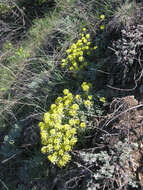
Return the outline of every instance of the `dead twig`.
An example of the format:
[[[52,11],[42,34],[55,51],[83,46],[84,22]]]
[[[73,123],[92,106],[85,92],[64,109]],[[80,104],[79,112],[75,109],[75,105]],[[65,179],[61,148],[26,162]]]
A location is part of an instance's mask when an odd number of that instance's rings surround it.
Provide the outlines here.
[[[128,112],[129,111],[134,110],[132,109],[136,109],[142,107],[143,107],[143,104],[142,104],[129,108],[126,110],[117,115],[110,120],[105,124],[104,123],[103,127],[106,126],[106,127],[113,121],[122,115]]]

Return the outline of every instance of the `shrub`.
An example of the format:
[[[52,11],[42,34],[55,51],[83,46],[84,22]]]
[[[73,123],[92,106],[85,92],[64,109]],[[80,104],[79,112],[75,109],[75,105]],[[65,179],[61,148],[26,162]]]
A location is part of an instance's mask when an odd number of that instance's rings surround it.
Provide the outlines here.
[[[122,142],[123,141],[118,141],[118,143],[114,145],[114,149],[112,146],[112,148],[110,147],[109,151],[101,151],[98,153],[92,153],[79,151],[79,155],[82,159],[84,162],[84,166],[92,168],[95,164],[94,172],[91,168],[91,178],[89,178],[88,183],[87,185],[89,189],[102,189],[104,183],[104,188],[111,189],[115,189],[112,187],[121,188],[127,188],[129,185],[133,187],[138,187],[137,180],[136,182],[136,177],[132,171],[131,173],[131,165],[133,166],[135,163],[133,157],[133,150],[139,145],[136,143],[128,143],[128,139],[126,139]]]
[[[39,124],[41,132],[41,139],[43,146],[41,150],[43,154],[47,153],[48,154],[48,158],[53,164],[57,164],[60,168],[66,165],[67,163],[71,158],[69,154],[69,153],[73,148],[77,141],[77,133],[79,133],[83,131],[88,123],[88,119],[86,113],[86,111],[90,112],[92,109],[93,104],[92,99],[92,95],[89,94],[91,84],[86,82],[83,82],[81,86],[84,93],[82,95],[78,94],[74,95],[67,89],[64,89],[63,92],[64,96],[62,97],[58,97],[55,102],[55,104],[52,104],[50,108],[49,112],[45,113],[44,115],[43,122],[40,122]]]

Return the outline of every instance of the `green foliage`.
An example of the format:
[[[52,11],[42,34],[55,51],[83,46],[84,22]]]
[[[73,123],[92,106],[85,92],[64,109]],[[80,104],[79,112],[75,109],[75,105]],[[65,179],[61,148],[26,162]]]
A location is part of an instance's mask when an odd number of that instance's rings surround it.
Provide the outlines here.
[[[21,124],[16,124],[11,127],[11,129],[7,135],[5,135],[2,145],[0,149],[1,172],[0,177],[6,184],[8,183],[7,187],[13,190],[17,188],[17,184],[19,184],[19,189],[21,185],[22,190],[23,189],[27,186],[33,181],[35,177],[41,177],[41,175],[48,175],[45,173],[48,169],[48,166],[46,170],[43,170],[44,166],[45,157],[43,157],[37,149],[33,149],[31,152],[30,149],[27,151],[27,155],[25,155],[25,150],[23,146],[22,148],[22,132],[24,128],[25,123],[19,123]],[[14,183],[10,180],[14,179]]]
[[[21,130],[21,129],[16,123],[9,132],[9,134],[4,137],[3,145],[1,147],[0,153],[3,158],[7,159],[12,156],[16,154],[22,153],[21,152],[21,151],[17,149],[17,143],[20,136]],[[4,160],[3,162],[5,162]]]
[[[1,13],[5,13],[9,11],[11,8],[10,6],[4,3],[0,2],[0,9]]]

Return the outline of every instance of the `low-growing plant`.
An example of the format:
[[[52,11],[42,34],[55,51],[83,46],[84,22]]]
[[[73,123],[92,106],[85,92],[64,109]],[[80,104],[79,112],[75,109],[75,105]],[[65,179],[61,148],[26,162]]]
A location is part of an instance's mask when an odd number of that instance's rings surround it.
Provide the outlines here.
[[[41,150],[43,154],[48,154],[48,158],[53,164],[57,164],[60,168],[64,166],[69,162],[71,158],[69,154],[70,150],[71,151],[78,140],[77,137],[77,133],[79,133],[84,130],[85,130],[86,125],[88,125],[88,118],[86,112],[91,112],[93,108],[92,95],[89,94],[91,84],[89,83],[83,82],[81,86],[84,93],[82,95],[78,94],[75,95],[71,93],[68,89],[64,89],[63,92],[64,96],[62,97],[58,97],[55,102],[55,104],[52,104],[49,111],[44,114],[43,120],[44,121],[39,123],[40,128],[41,132],[41,141],[44,146],[43,146]]]
[[[131,85],[130,88],[136,88],[137,86],[137,84],[140,80],[142,75],[141,74],[140,75],[141,71],[140,65],[142,61],[140,55],[141,50],[143,41],[142,38],[142,33],[139,28],[136,28],[135,26],[131,27],[126,27],[125,28],[121,30],[121,36],[118,40],[113,42],[113,48],[111,48],[114,52],[114,54],[116,58],[116,63],[114,68],[115,72],[116,70],[120,70],[120,72],[118,72],[116,84],[118,80],[118,84],[123,85],[123,86],[127,84]]]
[[[66,50],[67,56],[67,58],[63,59],[62,58],[62,62],[61,66],[70,70],[70,71],[77,72],[82,69],[86,68],[88,66],[88,62],[87,61],[88,57],[87,56],[91,55],[92,51],[97,49],[97,46],[92,47],[91,45],[90,34],[85,32],[88,30],[85,28],[82,29],[83,33],[80,34],[81,38],[75,43],[72,44],[70,48]]]
[[[102,189],[104,185],[107,189],[113,189],[113,187],[121,188],[122,187],[126,188],[129,186],[136,187],[137,189],[138,185],[137,180],[136,181],[136,176],[132,173],[130,168],[130,164],[133,166],[135,164],[133,158],[133,151],[139,145],[136,143],[128,143],[128,138],[123,141],[125,142],[119,141],[112,148],[110,146],[109,152],[107,151],[102,151],[98,153],[91,153],[79,151],[79,155],[82,159],[84,162],[84,166],[92,168],[95,164],[95,169],[91,170],[90,169],[91,178],[89,178],[87,185],[88,189]],[[102,184],[101,182],[102,179]]]

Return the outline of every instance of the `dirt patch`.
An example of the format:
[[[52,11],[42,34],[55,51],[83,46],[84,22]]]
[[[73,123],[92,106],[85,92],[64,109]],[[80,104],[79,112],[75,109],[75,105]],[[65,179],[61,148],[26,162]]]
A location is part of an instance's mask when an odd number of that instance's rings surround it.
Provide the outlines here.
[[[108,124],[112,122],[112,128],[117,130],[120,135],[119,134],[120,138],[125,138],[125,137],[129,139],[129,143],[133,143],[133,142],[138,144],[138,148],[134,151],[132,153],[132,160],[130,164],[127,160],[127,165],[126,169],[130,171],[134,176],[135,174],[140,183],[142,187],[143,185],[143,160],[142,162],[143,154],[143,149],[142,151],[143,143],[143,104],[139,103],[134,97],[135,96],[125,96],[127,97],[119,98],[115,98],[112,102],[110,108],[110,109],[112,113],[112,119],[106,124],[110,125]],[[110,137],[110,142],[113,144],[111,145],[116,144],[119,139],[113,136],[114,137]],[[114,143],[111,142],[113,141]]]

